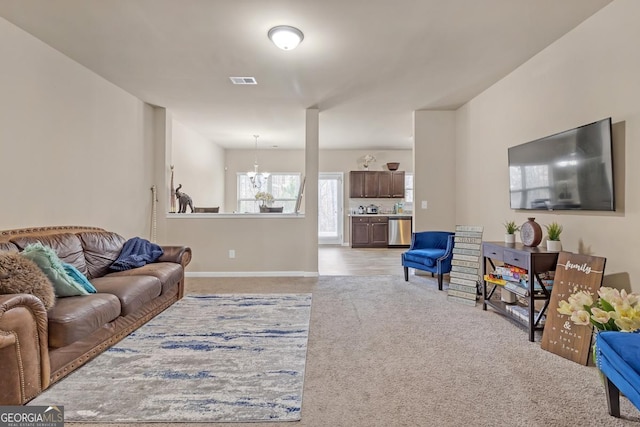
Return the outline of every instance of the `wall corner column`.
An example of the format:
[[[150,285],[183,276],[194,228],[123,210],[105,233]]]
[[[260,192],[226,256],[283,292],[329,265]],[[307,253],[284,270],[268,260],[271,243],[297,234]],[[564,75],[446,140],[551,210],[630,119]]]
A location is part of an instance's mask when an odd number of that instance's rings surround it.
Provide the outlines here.
[[[172,161],[172,118],[170,113],[164,107],[153,107],[154,151],[154,182],[157,188],[157,203],[156,218],[157,240],[160,244],[166,243],[167,235],[167,224],[166,215],[169,210],[170,180],[170,168]]]
[[[306,179],[304,199],[305,201],[305,225],[306,235],[304,237],[308,250],[308,254],[306,262],[306,271],[310,273],[318,273],[318,190],[319,168],[319,109],[314,108],[306,109],[305,122],[305,175]]]
[[[435,230],[454,231],[456,223],[455,192],[456,188],[455,162],[456,124],[456,111],[436,111],[416,110],[413,115],[414,135],[413,160],[414,180],[414,231]],[[422,201],[427,201],[427,209],[422,208]]]

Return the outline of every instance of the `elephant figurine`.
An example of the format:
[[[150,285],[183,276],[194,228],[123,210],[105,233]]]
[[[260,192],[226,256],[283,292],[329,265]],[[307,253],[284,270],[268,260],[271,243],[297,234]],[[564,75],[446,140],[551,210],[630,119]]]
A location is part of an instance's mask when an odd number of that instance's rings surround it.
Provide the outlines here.
[[[188,205],[190,209],[190,214],[194,211],[192,199],[189,195],[185,193],[180,191],[183,185],[179,184],[175,191],[175,195],[178,201],[178,213],[185,213]]]

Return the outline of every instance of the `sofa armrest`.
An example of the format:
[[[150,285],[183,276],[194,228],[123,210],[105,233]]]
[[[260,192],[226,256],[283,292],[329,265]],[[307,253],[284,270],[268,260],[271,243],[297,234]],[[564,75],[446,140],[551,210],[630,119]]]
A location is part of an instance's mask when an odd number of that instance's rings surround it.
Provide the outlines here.
[[[190,263],[192,255],[191,248],[184,246],[161,246],[164,252],[162,256],[156,261],[161,262],[172,262],[181,264],[184,269]]]
[[[48,387],[50,382],[50,366],[48,348],[48,326],[47,313],[41,301],[35,296],[28,294],[2,294],[0,298],[0,364],[2,371],[0,378],[0,405],[19,405],[25,403]]]

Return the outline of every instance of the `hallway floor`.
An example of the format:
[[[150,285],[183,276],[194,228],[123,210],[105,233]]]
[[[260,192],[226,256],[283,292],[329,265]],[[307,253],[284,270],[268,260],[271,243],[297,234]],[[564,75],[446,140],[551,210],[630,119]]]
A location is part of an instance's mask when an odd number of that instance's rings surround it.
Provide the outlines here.
[[[407,250],[407,248],[353,248],[344,246],[330,245],[320,245],[318,251],[318,267],[320,276],[334,276],[338,275],[355,276],[388,275],[403,275],[403,269],[401,263],[401,254]]]

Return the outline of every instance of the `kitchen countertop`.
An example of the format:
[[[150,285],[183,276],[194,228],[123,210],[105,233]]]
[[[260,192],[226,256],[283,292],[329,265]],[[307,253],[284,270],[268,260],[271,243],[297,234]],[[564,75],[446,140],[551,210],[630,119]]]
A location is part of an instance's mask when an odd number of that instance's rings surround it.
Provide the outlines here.
[[[377,216],[386,217],[390,217],[397,218],[395,217],[406,218],[412,218],[412,214],[411,213],[407,213],[391,214],[379,213],[381,214],[349,214],[350,217],[372,217]]]

